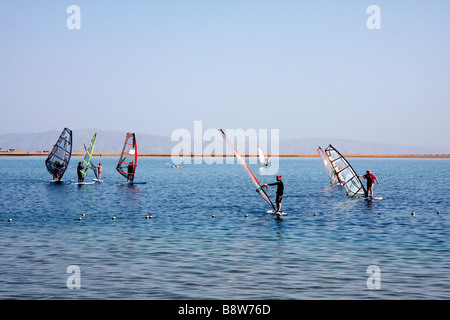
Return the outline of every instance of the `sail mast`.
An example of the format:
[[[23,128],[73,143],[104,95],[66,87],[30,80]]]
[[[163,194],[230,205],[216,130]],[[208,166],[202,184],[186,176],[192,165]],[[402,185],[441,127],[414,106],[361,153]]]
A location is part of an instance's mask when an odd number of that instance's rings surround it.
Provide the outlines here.
[[[228,145],[231,150],[233,151],[235,156],[239,161],[244,170],[248,175],[252,182],[255,186],[257,188],[256,190],[267,203],[272,207],[274,211],[276,211],[275,207],[266,192],[261,186],[258,180],[251,170],[247,164],[244,159],[237,150],[236,148],[227,137],[222,129],[218,129],[218,130],[222,135],[223,138]]]
[[[332,164],[331,161],[327,155],[322,149],[319,145],[317,151],[321,159],[328,176],[331,184],[334,185],[339,185],[341,184]]]

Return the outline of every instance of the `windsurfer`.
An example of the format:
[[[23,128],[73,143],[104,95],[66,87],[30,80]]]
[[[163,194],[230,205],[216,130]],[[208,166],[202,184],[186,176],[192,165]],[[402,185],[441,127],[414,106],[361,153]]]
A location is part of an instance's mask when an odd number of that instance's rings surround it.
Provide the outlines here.
[[[281,180],[281,175],[279,175],[275,178],[277,178],[277,182],[269,184],[264,184],[263,187],[270,186],[277,186],[276,197],[277,212],[281,212],[281,202],[283,197],[284,189],[284,185],[282,181]]]
[[[100,162],[98,166],[96,166],[94,167],[98,169],[98,180],[101,180],[102,169],[102,165]]]
[[[78,182],[80,183],[83,182],[84,178],[83,177],[83,167],[82,162],[79,162],[78,166],[77,167]]]
[[[128,169],[128,173],[127,182],[132,182],[134,178],[134,167],[132,163],[130,163],[127,168]]]
[[[55,179],[56,181],[60,181],[61,168],[64,166],[58,161],[56,161],[54,165],[56,173],[55,171]]]
[[[373,186],[375,181],[377,181],[377,184],[379,184],[379,182],[375,175],[370,172],[372,171],[368,170],[367,170],[365,175],[360,175],[360,177],[362,177],[367,180],[367,187],[366,196],[374,197],[373,196]]]

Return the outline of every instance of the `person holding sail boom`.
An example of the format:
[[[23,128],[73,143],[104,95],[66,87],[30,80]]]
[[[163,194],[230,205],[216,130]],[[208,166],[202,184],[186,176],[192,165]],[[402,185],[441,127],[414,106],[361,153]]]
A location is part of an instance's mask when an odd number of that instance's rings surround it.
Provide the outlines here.
[[[361,175],[358,177],[362,177],[367,180],[367,187],[366,196],[368,197],[373,197],[373,186],[375,181],[377,181],[377,184],[379,184],[379,182],[375,175],[370,172],[372,171],[368,170],[367,170],[365,175]],[[370,193],[370,196],[369,195]]]
[[[265,184],[261,187],[273,186],[277,186],[276,197],[277,212],[281,212],[281,203],[284,191],[284,185],[282,181],[281,180],[281,175],[277,175],[276,179],[278,181],[270,184]]]
[[[98,163],[100,164],[98,166],[94,166],[96,169],[97,167],[98,173],[98,180],[101,180],[102,168],[102,163]]]

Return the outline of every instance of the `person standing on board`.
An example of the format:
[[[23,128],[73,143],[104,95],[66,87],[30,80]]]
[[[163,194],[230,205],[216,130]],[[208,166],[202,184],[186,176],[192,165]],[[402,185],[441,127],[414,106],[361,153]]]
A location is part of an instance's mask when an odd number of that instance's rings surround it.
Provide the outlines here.
[[[277,178],[277,182],[269,184],[264,184],[263,187],[270,186],[277,186],[276,197],[277,212],[281,212],[281,203],[284,191],[284,185],[282,181],[281,180],[281,175],[279,175],[275,178]]]
[[[101,180],[102,168],[102,163],[101,164],[100,162],[98,166],[93,166],[98,169],[98,180]]]
[[[134,178],[134,167],[132,163],[130,163],[127,168],[128,168],[128,175],[127,182],[132,182]]]
[[[55,176],[55,181],[60,181],[61,169],[63,166],[60,162],[56,161],[54,165],[56,171]]]
[[[84,180],[82,175],[83,171],[82,173],[83,167],[82,162],[79,162],[78,166],[77,167],[77,171],[78,181],[79,183],[84,182],[82,181]]]
[[[374,197],[373,196],[373,186],[375,181],[377,181],[377,184],[379,184],[379,182],[375,175],[370,172],[372,171],[368,170],[367,170],[365,175],[361,175],[358,177],[362,177],[367,180],[367,191],[366,196]]]

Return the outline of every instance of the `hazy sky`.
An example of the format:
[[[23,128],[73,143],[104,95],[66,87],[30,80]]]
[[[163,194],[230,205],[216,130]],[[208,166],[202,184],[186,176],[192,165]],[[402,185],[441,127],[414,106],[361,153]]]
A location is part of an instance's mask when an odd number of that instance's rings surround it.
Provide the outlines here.
[[[192,130],[194,120],[203,120],[203,128],[253,128],[280,129],[280,138],[341,138],[445,148],[450,151],[450,1],[391,1],[185,0],[111,1],[36,1],[0,0],[0,133],[58,131],[64,128],[130,131],[168,136],[177,128]],[[380,7],[380,29],[368,29],[366,22],[371,15],[365,11],[371,4]],[[70,4],[80,7],[80,29],[68,29],[66,21],[72,14],[66,12]]]

